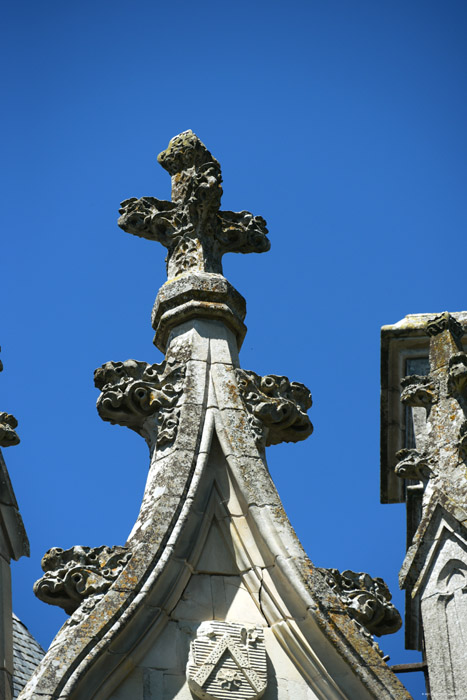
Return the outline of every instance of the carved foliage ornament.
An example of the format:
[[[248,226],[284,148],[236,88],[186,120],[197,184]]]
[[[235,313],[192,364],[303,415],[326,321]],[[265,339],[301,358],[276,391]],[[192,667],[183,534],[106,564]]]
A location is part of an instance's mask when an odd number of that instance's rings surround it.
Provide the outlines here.
[[[178,424],[178,413],[175,407],[182,391],[185,369],[183,365],[174,366],[166,361],[160,364],[152,364],[130,360],[123,362],[108,362],[94,372],[95,386],[102,392],[97,401],[97,407],[99,414],[103,420],[129,427],[148,439],[149,433],[145,424],[149,416],[157,413],[157,422],[160,427],[157,442],[161,444],[174,439]]]
[[[428,407],[437,400],[437,393],[433,383],[428,376],[411,375],[401,379],[401,402],[406,405],[414,407]]]
[[[126,232],[159,242],[168,249],[167,268],[169,279],[188,270],[222,273],[221,256],[227,252],[265,252],[270,248],[265,219],[246,212],[219,211],[222,192],[222,177],[219,163],[192,131],[188,130],[172,139],[167,149],[158,155],[158,162],[172,175],[172,201],[160,200],[154,197],[132,198],[121,203],[119,225]]]
[[[306,438],[313,432],[313,426],[306,412],[312,405],[311,393],[303,384],[289,381],[286,377],[273,375],[269,375],[262,377],[252,372],[237,368],[236,372],[239,387],[246,406],[251,415],[250,425],[258,442],[262,442],[268,445],[277,444],[281,442],[296,442]]]
[[[394,469],[396,475],[405,479],[420,480],[426,482],[434,473],[428,454],[422,453],[415,449],[409,448],[403,448],[396,453],[397,460],[399,460]]]
[[[18,424],[16,418],[12,415],[4,412],[0,412],[0,446],[5,447],[18,444],[20,440],[15,430]]]
[[[434,336],[439,334],[448,329],[454,338],[458,339],[463,336],[464,331],[463,327],[449,312],[445,312],[427,322],[427,332],[429,336]]]
[[[202,623],[198,629],[196,638],[191,644],[187,673],[188,685],[197,698],[217,700],[237,700],[244,699],[253,700],[262,696],[266,690],[267,678],[266,655],[264,641],[264,633],[261,627],[250,627],[241,624],[212,621]]]
[[[76,546],[66,550],[59,548],[51,548],[43,557],[41,565],[45,575],[34,584],[34,592],[37,597],[44,602],[62,607],[67,614],[72,614],[81,604],[85,599],[91,596],[104,593],[113,583],[123,570],[131,555],[126,548],[118,546],[111,547],[103,546],[95,548]]]
[[[358,573],[348,570],[341,573],[336,569],[324,569],[328,583],[344,604],[352,617],[371,634],[379,636],[396,632],[400,629],[402,622],[400,614],[390,601],[392,597],[388,587],[382,578],[371,578],[367,573]]]

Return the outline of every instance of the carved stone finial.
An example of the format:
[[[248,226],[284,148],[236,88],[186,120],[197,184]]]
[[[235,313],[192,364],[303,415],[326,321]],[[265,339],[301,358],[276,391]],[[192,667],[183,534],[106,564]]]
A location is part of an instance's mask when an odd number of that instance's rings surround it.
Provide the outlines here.
[[[126,232],[152,240],[158,241],[168,249],[167,270],[169,279],[188,271],[222,273],[222,255],[227,252],[265,252],[270,248],[265,219],[246,212],[219,211],[222,189],[222,178],[220,165],[194,133],[189,130],[171,139],[167,149],[158,155],[158,162],[172,175],[172,202],[161,200],[154,197],[132,198],[122,202],[118,224]]]
[[[344,604],[351,616],[372,635],[380,636],[397,632],[402,624],[401,616],[391,601],[392,597],[387,585],[382,578],[372,578],[366,573],[357,573],[346,569],[341,573],[336,569],[323,569],[328,583]]]
[[[103,420],[129,427],[144,437],[150,443],[152,439],[152,432],[146,423],[148,418],[158,412],[158,426],[157,443],[162,444],[174,439],[178,423],[178,414],[175,407],[182,391],[185,369],[182,365],[174,366],[166,362],[151,365],[147,363],[133,360],[122,362],[108,362],[96,370],[94,377],[95,385],[102,392],[97,401],[97,407],[99,414]]]
[[[245,404],[252,417],[251,426],[258,442],[268,445],[277,444],[281,442],[296,442],[306,438],[313,432],[313,426],[306,412],[312,405],[311,393],[303,384],[296,382],[291,382],[284,376],[269,375],[262,377],[251,371],[236,369],[238,384]]]
[[[43,557],[41,565],[45,575],[34,584],[34,592],[37,597],[44,602],[61,607],[70,615],[80,606],[83,601],[90,596],[105,593],[123,570],[131,555],[125,547],[116,546],[112,547],[103,546],[95,548],[76,546],[66,550],[59,548],[51,548]]]

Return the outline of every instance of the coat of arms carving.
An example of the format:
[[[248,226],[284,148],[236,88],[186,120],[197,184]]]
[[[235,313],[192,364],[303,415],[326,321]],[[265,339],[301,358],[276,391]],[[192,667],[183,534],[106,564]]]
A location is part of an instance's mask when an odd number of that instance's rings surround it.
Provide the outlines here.
[[[190,654],[187,670],[188,684],[195,696],[204,700],[255,700],[263,695],[266,689],[267,679],[266,654],[264,640],[264,633],[261,627],[249,626],[242,624],[210,621],[202,623],[198,629],[197,636],[191,643]]]

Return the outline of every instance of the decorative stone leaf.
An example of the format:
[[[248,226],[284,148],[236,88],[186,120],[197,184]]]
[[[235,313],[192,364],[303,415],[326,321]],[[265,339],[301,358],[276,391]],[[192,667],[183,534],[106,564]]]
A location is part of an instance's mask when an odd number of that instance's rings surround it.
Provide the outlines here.
[[[253,216],[250,212],[244,211],[237,213],[229,211],[224,211],[219,213],[221,227],[217,234],[217,239],[221,245],[223,252],[235,252],[246,253],[255,252],[259,253],[268,251],[270,247],[270,243],[266,236],[267,233],[266,222],[261,216]]]
[[[401,381],[401,403],[414,407],[427,407],[436,401],[437,395],[434,385],[430,378],[426,376],[413,375],[405,377]]]
[[[69,614],[73,613],[85,599],[91,596],[104,593],[113,583],[123,570],[132,554],[125,548],[118,546],[111,547],[103,546],[95,548],[76,546],[66,550],[59,548],[51,548],[43,557],[41,565],[45,575],[34,584],[34,592],[37,597],[44,602],[61,607]]]
[[[173,138],[167,149],[158,156],[158,162],[172,175],[172,203],[154,197],[132,198],[121,203],[119,226],[128,233],[159,242],[168,249],[167,268],[169,279],[188,270],[222,273],[222,255],[227,252],[265,252],[270,248],[265,219],[246,212],[219,211],[222,193],[222,178],[220,165],[194,133],[189,130]]]
[[[183,365],[173,366],[166,362],[151,365],[147,363],[129,360],[124,362],[108,362],[94,372],[95,386],[102,392],[97,401],[97,407],[99,414],[103,420],[129,427],[139,433],[149,441],[151,437],[151,432],[146,424],[147,418],[161,410],[174,408],[182,392],[185,369]],[[172,440],[175,437],[177,422],[172,422],[171,429]],[[167,425],[165,429],[165,442],[168,438]]]
[[[418,450],[405,448],[396,452],[396,456],[399,460],[395,468],[396,475],[405,479],[409,479],[427,481],[432,474],[433,473],[428,456],[419,452]]]
[[[4,412],[0,412],[0,446],[5,447],[18,444],[20,440],[15,430],[18,424],[16,418],[12,415]]]
[[[176,208],[176,204],[168,201],[160,200],[154,197],[142,197],[141,199],[131,198],[121,203],[119,225],[127,231],[134,235],[159,242],[168,247],[173,244],[173,235],[177,228],[177,222],[173,215]]]
[[[262,377],[251,371],[236,369],[237,380],[245,405],[254,418],[259,419],[266,430],[262,437],[266,445],[277,444],[281,442],[296,442],[306,438],[313,432],[313,426],[306,412],[312,405],[311,393],[303,384],[296,382],[291,382],[284,376],[269,375]],[[258,423],[254,422],[254,429],[255,435],[258,439]]]
[[[366,573],[357,573],[346,569],[341,573],[336,569],[321,569],[326,576],[327,582],[338,595],[352,617],[372,635],[380,636],[398,631],[402,624],[401,616],[391,601],[392,597],[387,585],[382,578],[373,578]]]

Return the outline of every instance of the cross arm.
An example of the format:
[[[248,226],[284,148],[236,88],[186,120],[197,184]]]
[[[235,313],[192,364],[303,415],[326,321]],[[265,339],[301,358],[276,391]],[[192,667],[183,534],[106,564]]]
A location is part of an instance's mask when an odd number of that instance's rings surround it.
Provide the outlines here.
[[[117,224],[125,231],[140,237],[159,242],[167,248],[172,244],[172,235],[177,228],[176,213],[177,205],[173,202],[147,196],[139,199],[131,198],[122,202],[119,210],[120,216]]]
[[[228,211],[220,211],[218,215],[220,220],[220,229],[217,234],[217,238],[222,248],[222,253],[230,252],[247,253],[254,252],[261,253],[270,250],[270,242],[267,236],[268,230],[266,227],[266,221],[260,216],[255,216],[247,211],[236,212]]]

